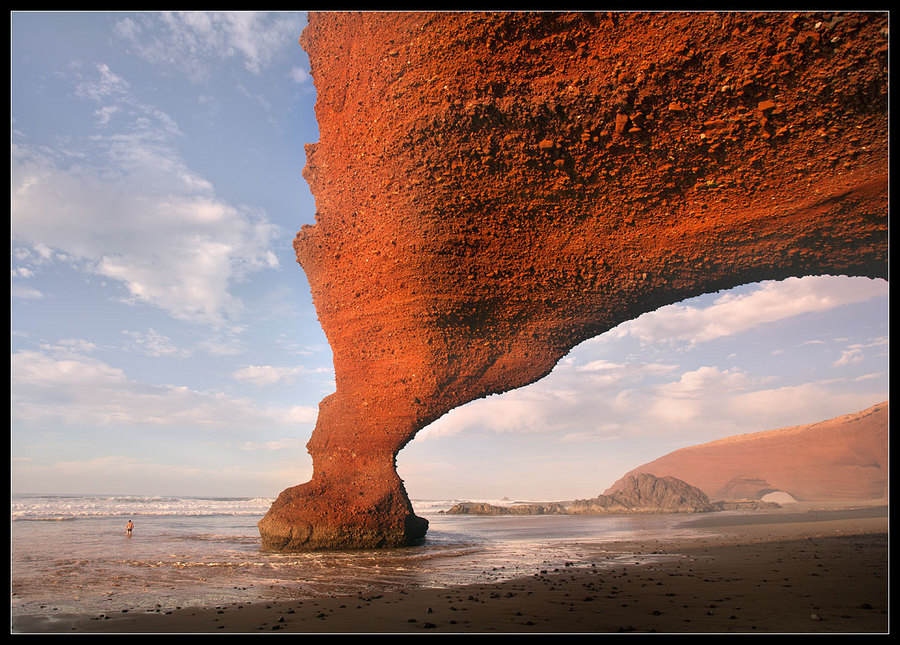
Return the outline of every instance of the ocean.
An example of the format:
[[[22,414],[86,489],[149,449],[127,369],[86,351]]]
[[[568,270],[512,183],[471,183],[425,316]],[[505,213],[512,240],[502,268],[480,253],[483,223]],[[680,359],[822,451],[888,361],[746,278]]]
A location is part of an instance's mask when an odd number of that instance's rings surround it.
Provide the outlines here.
[[[676,515],[596,516],[462,516],[440,514],[462,500],[412,500],[416,513],[430,521],[427,537],[421,545],[385,550],[345,551],[282,554],[262,552],[256,524],[274,500],[269,498],[152,497],[128,496],[14,495],[11,500],[11,610],[13,615],[98,614],[126,611],[164,611],[182,607],[299,599],[336,594],[366,595],[412,587],[443,587],[499,581],[565,567],[618,566],[649,560],[654,556],[612,553],[598,557],[597,545],[614,540],[703,535],[700,531],[679,526],[690,516]],[[127,521],[135,523],[132,536],[124,534]],[[500,505],[497,500],[478,500]]]

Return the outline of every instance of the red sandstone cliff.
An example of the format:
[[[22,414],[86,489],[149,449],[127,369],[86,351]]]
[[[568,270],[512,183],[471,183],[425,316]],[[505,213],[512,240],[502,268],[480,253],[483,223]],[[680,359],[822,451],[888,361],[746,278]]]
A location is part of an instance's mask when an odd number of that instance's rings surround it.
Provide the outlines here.
[[[319,142],[307,145],[306,177],[317,203],[316,224],[300,231],[293,243],[334,356],[336,392],[321,402],[317,426],[308,445],[314,468],[312,481],[285,490],[259,525],[264,548],[276,550],[388,546],[408,543],[424,535],[427,523],[414,515],[394,463],[398,451],[432,420],[473,399],[523,386],[545,376],[573,346],[642,313],[701,294],[762,280],[823,273],[887,277],[887,13],[353,13],[312,13],[302,38],[318,93]]]
[[[799,501],[854,501],[886,499],[888,494],[888,403],[884,402],[863,411],[807,425],[735,436],[678,450],[631,470],[622,479],[640,473],[675,477],[701,489],[713,500],[732,499],[757,499],[774,489],[788,492]],[[606,493],[616,489],[617,482]]]

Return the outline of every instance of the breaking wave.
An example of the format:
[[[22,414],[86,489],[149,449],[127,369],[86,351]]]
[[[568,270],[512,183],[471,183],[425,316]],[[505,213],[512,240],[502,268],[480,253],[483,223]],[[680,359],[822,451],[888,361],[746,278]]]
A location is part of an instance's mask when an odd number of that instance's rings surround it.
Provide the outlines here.
[[[37,495],[33,496],[14,496],[11,500],[11,520],[35,520],[54,521],[107,516],[200,516],[225,515],[243,516],[252,515],[265,515],[275,498],[148,496],[100,496]]]

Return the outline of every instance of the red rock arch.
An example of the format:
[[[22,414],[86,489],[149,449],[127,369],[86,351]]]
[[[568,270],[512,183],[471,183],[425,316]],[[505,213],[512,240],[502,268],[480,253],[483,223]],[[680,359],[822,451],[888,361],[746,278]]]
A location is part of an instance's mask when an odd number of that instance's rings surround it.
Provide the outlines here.
[[[633,13],[326,13],[311,15],[301,41],[308,52],[318,93],[319,143],[307,145],[305,176],[317,201],[316,225],[301,229],[293,243],[335,358],[336,392],[321,402],[317,426],[308,445],[315,471],[310,482],[283,491],[259,526],[264,549],[276,550],[397,546],[423,537],[428,522],[415,516],[395,467],[395,456],[420,428],[469,400],[527,385],[545,376],[570,348],[642,313],[701,294],[752,282],[813,274],[887,277],[887,14]]]

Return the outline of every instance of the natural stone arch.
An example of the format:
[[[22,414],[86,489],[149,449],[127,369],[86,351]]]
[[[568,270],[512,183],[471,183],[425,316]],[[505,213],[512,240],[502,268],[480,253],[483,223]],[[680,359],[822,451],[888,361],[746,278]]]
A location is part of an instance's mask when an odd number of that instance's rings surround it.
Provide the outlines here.
[[[306,178],[317,201],[316,226],[304,226],[293,243],[335,358],[336,392],[321,402],[316,428],[307,446],[315,468],[311,481],[283,491],[259,526],[264,549],[278,550],[396,546],[424,537],[428,522],[415,516],[395,466],[396,455],[417,431],[460,404],[540,380],[574,345],[648,311],[701,294],[763,280],[818,274],[887,277],[887,139],[886,14],[626,13],[621,14],[485,13],[312,13],[303,36],[318,94],[319,143],[307,145]]]

